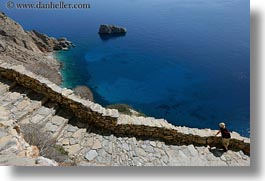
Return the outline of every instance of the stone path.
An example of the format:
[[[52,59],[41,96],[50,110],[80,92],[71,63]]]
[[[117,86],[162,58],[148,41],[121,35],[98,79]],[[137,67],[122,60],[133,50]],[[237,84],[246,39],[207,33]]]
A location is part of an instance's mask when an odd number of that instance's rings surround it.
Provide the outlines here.
[[[0,118],[5,116],[10,123],[11,119],[15,124],[23,125],[24,124],[37,124],[41,125],[41,129],[50,134],[56,139],[57,144],[62,146],[69,153],[69,157],[76,161],[76,165],[90,166],[88,165],[99,166],[228,166],[250,166],[250,158],[241,151],[237,152],[230,151],[226,152],[215,148],[205,147],[198,147],[191,145],[180,146],[172,145],[167,145],[163,142],[155,140],[141,139],[133,137],[120,137],[86,124],[76,117],[68,110],[39,94],[0,77],[0,109],[10,111],[0,114]],[[5,155],[0,151],[0,165]],[[0,132],[0,138],[5,133]],[[0,140],[0,145],[3,143]],[[5,158],[8,158],[7,153]]]
[[[14,112],[8,109],[9,104],[5,104],[5,108],[4,106],[0,106],[0,166],[3,165],[27,166],[59,166],[57,165],[59,164],[52,160],[39,156],[39,150],[36,146],[32,146],[27,143],[22,136],[18,127],[15,127],[17,120],[11,118],[14,116]],[[3,84],[0,83],[1,88],[3,88]],[[1,100],[5,100],[7,99],[3,99]],[[11,101],[11,99],[8,100]],[[4,102],[7,103],[9,102]]]

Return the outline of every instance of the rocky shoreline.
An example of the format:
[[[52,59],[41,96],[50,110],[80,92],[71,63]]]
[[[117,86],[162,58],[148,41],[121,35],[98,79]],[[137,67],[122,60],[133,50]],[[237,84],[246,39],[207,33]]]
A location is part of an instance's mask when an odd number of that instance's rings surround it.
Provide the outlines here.
[[[35,30],[30,31],[26,31],[16,22],[7,16],[2,12],[0,12],[0,25],[1,23],[0,32],[0,45],[1,49],[0,58],[5,60],[8,62],[23,65],[28,69],[33,72],[43,76],[47,78],[52,81],[58,85],[61,85],[62,79],[60,73],[60,62],[51,56],[47,56],[46,57],[47,53],[51,53],[58,50],[66,50],[74,46],[72,42],[71,42],[65,38],[61,38],[57,39],[46,35]]]
[[[0,32],[0,58],[7,61],[7,62],[25,66],[29,70],[46,78],[58,85],[61,85],[62,81],[62,77],[60,71],[62,67],[62,62],[54,57],[54,53],[57,51],[66,51],[76,46],[70,41],[64,37],[59,38],[49,37],[48,35],[41,33],[36,30],[29,31],[25,31],[19,24],[7,16],[2,12],[0,12],[0,25],[1,23]],[[78,94],[84,98],[88,98],[93,101],[93,95],[92,91],[88,88],[83,86],[78,86],[76,89]]]

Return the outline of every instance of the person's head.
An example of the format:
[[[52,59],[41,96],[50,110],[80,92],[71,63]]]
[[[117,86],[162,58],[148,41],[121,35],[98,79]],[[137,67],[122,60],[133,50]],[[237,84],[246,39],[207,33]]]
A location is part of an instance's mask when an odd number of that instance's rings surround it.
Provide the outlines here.
[[[225,128],[225,123],[221,122],[220,124],[219,122],[219,127],[221,128]]]

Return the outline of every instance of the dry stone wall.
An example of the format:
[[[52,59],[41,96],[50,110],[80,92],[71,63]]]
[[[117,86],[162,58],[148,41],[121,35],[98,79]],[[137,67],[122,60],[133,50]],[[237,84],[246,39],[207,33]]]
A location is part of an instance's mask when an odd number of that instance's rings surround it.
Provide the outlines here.
[[[13,65],[6,63],[1,63],[0,59],[0,74],[6,78],[14,81],[23,86],[31,89],[44,95],[48,98],[66,107],[71,109],[74,114],[81,119],[88,122],[86,124],[92,124],[96,127],[107,130],[114,134],[138,137],[145,139],[157,139],[165,142],[169,144],[184,145],[192,144],[198,146],[222,147],[221,138],[212,136],[218,131],[216,130],[191,128],[174,126],[163,119],[157,119],[150,117],[139,117],[120,114],[116,109],[107,109],[91,101],[82,99],[76,95],[75,95],[73,91],[69,89],[59,87],[50,81],[27,70],[21,65]],[[238,133],[232,132],[232,138],[230,144],[230,149],[236,151],[242,150],[245,154],[250,155],[250,138],[241,137]]]

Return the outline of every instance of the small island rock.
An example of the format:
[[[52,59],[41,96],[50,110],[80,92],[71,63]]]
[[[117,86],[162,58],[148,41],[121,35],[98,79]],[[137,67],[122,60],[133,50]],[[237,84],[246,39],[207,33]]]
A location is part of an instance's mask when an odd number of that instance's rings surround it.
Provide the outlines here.
[[[103,24],[105,25],[100,25],[99,30],[99,34],[125,34],[127,32],[126,28],[122,27],[120,27],[113,25],[109,25]]]

